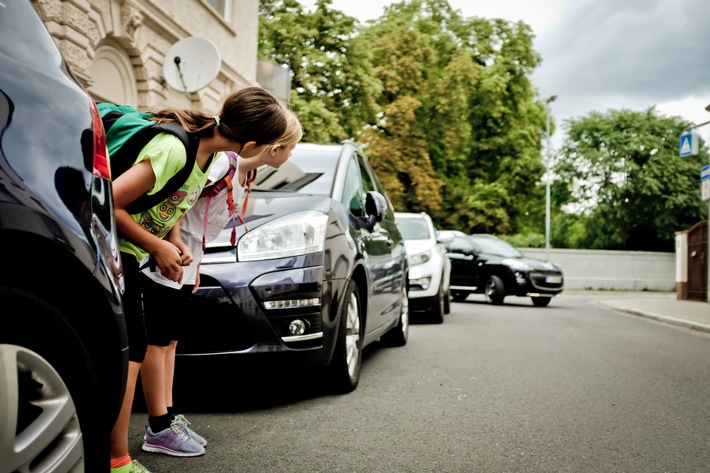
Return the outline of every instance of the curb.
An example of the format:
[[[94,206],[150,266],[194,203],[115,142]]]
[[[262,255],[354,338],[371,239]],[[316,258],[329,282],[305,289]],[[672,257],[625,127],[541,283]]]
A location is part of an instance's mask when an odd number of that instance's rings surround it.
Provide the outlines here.
[[[673,325],[681,326],[706,333],[710,333],[710,325],[705,324],[675,317],[647,311],[630,308],[622,308],[606,302],[604,301],[597,301],[597,304],[605,308],[646,318]]]

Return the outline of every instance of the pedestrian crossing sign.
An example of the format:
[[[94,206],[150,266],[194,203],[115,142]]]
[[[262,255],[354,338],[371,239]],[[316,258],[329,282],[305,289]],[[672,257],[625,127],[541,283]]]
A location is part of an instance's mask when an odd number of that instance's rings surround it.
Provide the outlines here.
[[[693,155],[697,155],[699,150],[699,135],[694,130],[689,132],[685,132],[680,136],[679,155],[681,157],[685,157]]]

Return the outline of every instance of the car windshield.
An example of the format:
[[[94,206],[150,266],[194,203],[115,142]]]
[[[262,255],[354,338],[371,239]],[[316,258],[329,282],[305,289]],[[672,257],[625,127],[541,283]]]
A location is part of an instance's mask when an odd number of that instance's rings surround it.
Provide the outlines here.
[[[273,190],[300,192],[310,194],[330,195],[332,188],[339,156],[340,147],[325,147],[321,149],[307,148],[300,149],[297,145],[292,153],[292,157],[278,169],[267,166],[263,166],[258,169],[257,176],[251,187],[252,190],[268,191]]]
[[[508,243],[497,238],[483,237],[472,237],[472,239],[484,253],[496,255],[504,257],[524,257],[518,250]]]
[[[425,240],[433,238],[430,232],[429,226],[427,224],[423,219],[407,218],[399,218],[397,221],[398,226],[405,240]]]

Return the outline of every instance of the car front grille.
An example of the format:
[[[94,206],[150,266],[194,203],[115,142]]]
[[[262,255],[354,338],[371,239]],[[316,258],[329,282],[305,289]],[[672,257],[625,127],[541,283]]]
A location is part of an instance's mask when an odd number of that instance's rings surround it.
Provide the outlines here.
[[[530,282],[534,289],[548,291],[560,291],[564,286],[564,278],[560,272],[550,271],[534,271],[530,273]],[[550,281],[551,278],[559,278],[559,282]]]
[[[241,310],[230,302],[221,303],[211,299],[197,296],[193,298],[183,324],[180,340],[177,346],[177,354],[205,354],[245,350],[254,345],[255,340],[251,330]]]

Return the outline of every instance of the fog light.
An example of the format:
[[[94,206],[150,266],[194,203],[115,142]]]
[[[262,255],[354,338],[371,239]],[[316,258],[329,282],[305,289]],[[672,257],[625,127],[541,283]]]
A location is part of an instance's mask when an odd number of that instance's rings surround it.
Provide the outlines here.
[[[288,330],[291,335],[302,335],[306,333],[307,324],[304,320],[300,319],[294,319],[289,323]]]
[[[421,288],[422,290],[426,290],[429,288],[431,281],[431,276],[422,277],[413,279],[409,279],[410,288],[414,289]]]

